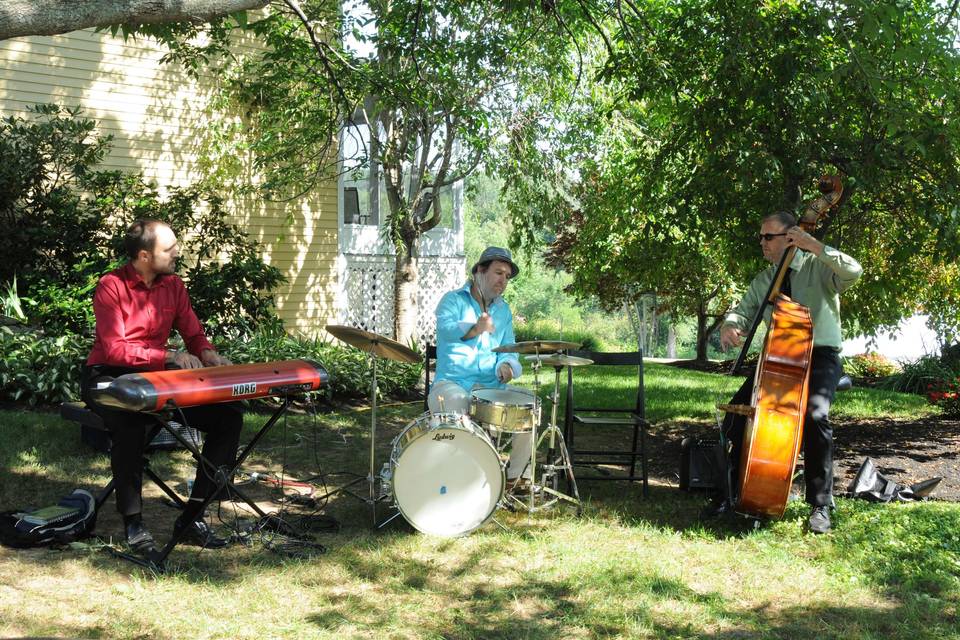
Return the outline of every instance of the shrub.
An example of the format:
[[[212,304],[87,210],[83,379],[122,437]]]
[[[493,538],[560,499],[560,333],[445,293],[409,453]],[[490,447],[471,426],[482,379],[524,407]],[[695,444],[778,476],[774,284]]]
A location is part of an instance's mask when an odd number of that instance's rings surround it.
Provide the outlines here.
[[[30,106],[31,120],[13,116],[0,120],[0,217],[4,231],[0,236],[0,282],[11,282],[16,271],[20,276],[20,284],[29,289],[40,275],[59,281],[66,279],[72,266],[96,256],[103,257],[104,238],[97,234],[103,224],[91,207],[89,198],[82,197],[83,186],[93,167],[103,159],[109,149],[110,137],[99,138],[95,133],[96,125],[92,120],[79,117],[80,109],[64,109],[55,105]]]
[[[856,355],[844,359],[843,366],[845,372],[854,377],[876,379],[894,375],[898,372],[898,365],[881,354],[873,352],[866,353]]]
[[[960,376],[940,382],[938,385],[932,385],[927,395],[930,402],[940,408],[944,416],[952,418],[960,418]]]
[[[922,395],[927,393],[930,389],[953,377],[953,372],[940,361],[939,357],[927,355],[914,361],[906,362],[901,365],[901,372],[881,386],[897,391]]]
[[[52,337],[34,333],[16,333],[0,328],[0,353],[4,354],[0,362],[0,397],[7,400],[26,402],[31,405],[42,404],[54,404],[79,398],[80,371],[93,342],[83,336],[71,335]]]
[[[29,320],[49,333],[88,333],[92,327],[92,292],[100,275],[126,261],[121,241],[126,227],[135,219],[149,217],[166,221],[179,234],[184,257],[179,268],[198,314],[212,336],[274,320],[272,290],[284,280],[281,271],[263,262],[259,245],[229,221],[223,199],[206,187],[171,188],[169,197],[161,199],[156,186],[145,181],[141,175],[93,169],[109,150],[110,137],[97,137],[95,122],[80,116],[80,110],[44,105],[32,108],[33,118],[26,120],[15,116],[0,120],[0,156],[6,160],[0,167],[0,219],[6,232],[0,235],[0,284],[18,279],[18,291],[33,302],[25,311]]]
[[[941,362],[944,366],[955,374],[960,375],[960,342],[943,347],[941,355]]]
[[[31,404],[55,404],[80,398],[80,372],[92,345],[90,338],[73,334],[55,337],[33,332],[17,333],[0,326],[0,351],[4,356],[0,361],[0,399]],[[328,398],[336,400],[368,398],[372,376],[368,354],[354,348],[335,345],[320,340],[288,335],[278,323],[261,329],[245,340],[236,336],[225,336],[214,340],[219,350],[238,364],[303,358],[316,361],[324,366],[330,375],[330,384],[326,393]],[[422,372],[422,363],[401,363],[380,358],[377,363],[379,396],[406,397],[419,383]]]

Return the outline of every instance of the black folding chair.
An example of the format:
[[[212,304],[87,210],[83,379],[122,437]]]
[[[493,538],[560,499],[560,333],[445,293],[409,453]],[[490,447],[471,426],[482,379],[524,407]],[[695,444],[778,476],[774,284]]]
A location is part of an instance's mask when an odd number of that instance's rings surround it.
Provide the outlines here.
[[[581,367],[568,367],[568,374],[565,409],[564,435],[574,467],[624,466],[628,469],[628,475],[584,475],[577,473],[577,480],[613,480],[642,481],[643,496],[648,496],[648,477],[646,447],[646,437],[649,424],[645,417],[645,403],[643,357],[642,352],[616,352],[569,351],[569,355],[592,359],[594,364],[588,367],[582,367],[580,374],[585,374],[596,367],[611,366],[637,366],[637,388],[632,404],[615,407],[594,407],[578,404],[575,397],[574,370]],[[632,441],[629,449],[577,448],[577,431],[582,436],[587,429],[591,432],[590,442],[595,442],[602,437],[601,432],[610,428],[619,429],[632,427]],[[638,458],[640,462],[640,476],[635,472]]]

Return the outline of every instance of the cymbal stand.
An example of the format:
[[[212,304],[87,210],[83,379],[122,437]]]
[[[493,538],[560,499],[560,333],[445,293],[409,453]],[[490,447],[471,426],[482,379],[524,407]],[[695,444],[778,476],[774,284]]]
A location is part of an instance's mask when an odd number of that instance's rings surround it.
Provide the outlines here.
[[[560,372],[563,366],[555,366],[556,374],[555,385],[550,400],[552,405],[551,412],[551,420],[544,431],[538,436],[538,427],[540,423],[542,407],[537,403],[537,414],[533,424],[531,436],[532,441],[530,466],[531,470],[531,485],[536,488],[536,454],[544,439],[549,435],[549,442],[546,463],[540,467],[544,470],[541,477],[545,480],[552,477],[559,470],[565,470],[567,480],[573,492],[572,496],[560,492],[543,482],[539,489],[552,497],[538,506],[535,504],[536,490],[531,491],[526,504],[511,496],[507,496],[531,513],[552,506],[559,498],[577,506],[577,514],[582,513],[582,506],[573,472],[572,463],[562,433],[556,425],[559,398]],[[542,365],[536,347],[532,367],[534,374],[534,394],[538,399],[541,386],[539,372]],[[556,460],[555,456],[557,444],[559,446],[560,460]]]
[[[582,514],[582,504],[573,471],[572,462],[561,431],[557,426],[557,414],[559,402],[560,375],[563,365],[554,365],[555,373],[555,383],[553,391],[550,397],[551,405],[551,420],[545,431],[540,437],[541,441],[549,435],[547,462],[543,465],[544,477],[551,476],[559,470],[564,470],[568,484],[574,495],[568,495],[558,491],[544,484],[542,490],[556,497],[567,501],[577,506],[577,515]],[[559,461],[555,456],[555,445],[559,445]]]
[[[374,351],[369,352],[372,372],[371,389],[371,417],[370,440],[369,468],[367,477],[358,477],[347,484],[331,491],[317,499],[322,500],[330,496],[341,492],[354,497],[371,506],[372,510],[372,522],[374,527],[378,528],[377,515],[377,503],[385,498],[382,492],[377,492],[376,458],[375,454],[377,423],[377,408],[378,380],[377,357]],[[360,493],[350,490],[350,487],[364,481],[368,483],[368,495],[364,496]]]
[[[532,366],[534,377],[534,394],[536,411],[536,415],[532,425],[531,434],[531,456],[530,465],[531,473],[530,482],[531,488],[528,500],[527,510],[531,513],[535,511],[536,463],[536,458],[538,439],[537,432],[541,418],[541,408],[539,400],[540,385],[539,372],[542,365],[539,356],[539,345],[534,348],[534,358]]]

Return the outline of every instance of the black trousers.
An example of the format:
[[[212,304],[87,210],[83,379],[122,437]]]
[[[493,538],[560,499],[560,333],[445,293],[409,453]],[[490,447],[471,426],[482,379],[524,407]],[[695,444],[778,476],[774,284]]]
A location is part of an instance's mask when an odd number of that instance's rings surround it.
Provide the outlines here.
[[[829,421],[829,411],[835,396],[837,385],[843,371],[838,351],[831,347],[814,347],[812,357],[808,397],[803,432],[804,474],[806,488],[805,499],[812,506],[827,506],[831,504],[833,484],[833,443],[832,428]],[[730,458],[730,477],[736,485],[746,423],[746,417],[727,412],[722,427],[732,447]],[[754,376],[750,374],[731,400],[730,404],[751,404]]]
[[[96,406],[89,393],[96,379],[105,376],[115,377],[137,371],[132,369],[99,365],[83,368],[81,387],[83,401],[102,418],[112,436],[111,467],[115,484],[117,509],[121,515],[127,516],[142,513],[142,483],[143,455],[149,430],[156,422],[156,418],[149,414]],[[224,403],[182,409],[187,425],[207,433],[201,454],[216,468],[232,466],[235,461],[243,419],[243,407],[238,403]],[[216,485],[213,471],[202,464],[198,468],[190,498],[194,500],[203,500],[212,495]],[[178,412],[174,419],[182,422]]]

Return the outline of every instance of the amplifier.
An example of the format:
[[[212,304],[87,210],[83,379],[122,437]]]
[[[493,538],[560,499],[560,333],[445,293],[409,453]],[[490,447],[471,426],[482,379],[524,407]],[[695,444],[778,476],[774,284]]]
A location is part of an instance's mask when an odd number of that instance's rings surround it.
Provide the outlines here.
[[[696,439],[687,437],[681,442],[681,452],[679,482],[680,489],[686,491],[703,490],[716,488],[719,479],[715,470],[716,466],[716,453],[717,441]]]
[[[109,453],[112,446],[110,431],[105,428],[92,427],[81,423],[81,441],[95,450],[104,453]],[[161,429],[146,447],[144,451],[163,450],[174,450],[184,448],[182,444],[165,429]],[[196,429],[173,422],[168,423],[189,442],[199,449],[203,443],[203,433]]]

